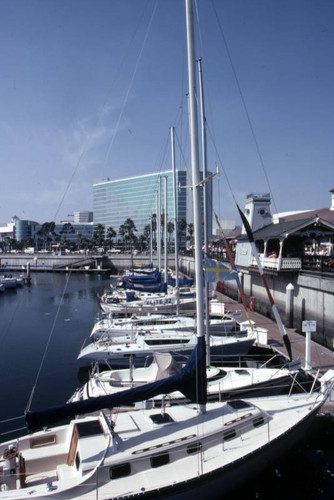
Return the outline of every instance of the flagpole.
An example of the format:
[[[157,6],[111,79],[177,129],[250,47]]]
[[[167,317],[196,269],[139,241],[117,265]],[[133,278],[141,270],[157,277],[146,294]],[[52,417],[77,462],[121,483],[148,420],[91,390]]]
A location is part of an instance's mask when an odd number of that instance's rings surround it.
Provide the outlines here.
[[[283,338],[290,360],[292,362],[292,354],[290,341],[280,317],[277,308],[275,304],[271,293],[265,276],[254,239],[254,237],[249,223],[246,217],[237,204],[238,210],[244,225],[252,250],[254,256],[255,256],[259,270],[261,276],[269,299],[272,309],[274,315],[281,334]]]

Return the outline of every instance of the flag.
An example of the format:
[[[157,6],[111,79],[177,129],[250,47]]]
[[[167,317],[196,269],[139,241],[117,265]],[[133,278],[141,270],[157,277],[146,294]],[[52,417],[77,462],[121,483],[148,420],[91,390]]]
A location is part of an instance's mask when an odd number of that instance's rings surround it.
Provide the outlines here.
[[[205,260],[205,265],[206,281],[209,282],[228,281],[226,280],[238,279],[238,272],[230,268],[222,263],[216,260],[207,258]]]

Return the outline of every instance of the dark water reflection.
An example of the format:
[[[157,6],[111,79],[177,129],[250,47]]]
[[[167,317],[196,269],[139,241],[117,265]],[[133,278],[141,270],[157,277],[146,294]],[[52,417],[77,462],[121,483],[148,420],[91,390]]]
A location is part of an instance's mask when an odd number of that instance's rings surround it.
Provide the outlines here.
[[[84,341],[89,335],[99,311],[96,295],[109,287],[110,279],[103,275],[72,274],[69,280],[66,274],[37,273],[32,275],[32,284],[15,290],[6,290],[0,297],[0,357],[2,380],[0,387],[0,420],[23,415],[36,382],[37,381],[31,405],[31,410],[64,403],[79,385],[78,374],[77,356]]]

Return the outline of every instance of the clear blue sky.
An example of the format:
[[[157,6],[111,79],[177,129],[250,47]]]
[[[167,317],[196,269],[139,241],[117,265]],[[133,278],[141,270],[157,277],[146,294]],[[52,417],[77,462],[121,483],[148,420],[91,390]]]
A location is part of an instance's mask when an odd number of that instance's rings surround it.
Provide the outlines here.
[[[0,160],[1,176],[0,223],[8,223],[12,216],[39,221],[63,220],[74,211],[93,209],[92,186],[95,178],[103,177],[117,179],[171,168],[169,137],[169,127],[176,126],[176,167],[185,168],[190,166],[187,129],[185,16],[184,0],[0,0]],[[225,171],[214,182],[214,208],[222,219],[234,219],[239,222],[230,188],[241,208],[248,193],[269,192],[268,179],[274,201],[273,212],[329,207],[330,199],[329,190],[334,187],[334,141],[333,130],[334,106],[334,1],[328,0],[198,0],[197,55],[202,57],[208,126],[208,168],[214,171],[217,160]],[[222,34],[225,38],[233,65],[233,72]]]

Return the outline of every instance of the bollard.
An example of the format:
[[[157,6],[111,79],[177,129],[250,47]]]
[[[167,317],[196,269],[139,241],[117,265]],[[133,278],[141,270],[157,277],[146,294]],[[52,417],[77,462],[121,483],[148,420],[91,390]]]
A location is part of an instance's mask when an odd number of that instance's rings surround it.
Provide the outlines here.
[[[294,287],[291,283],[287,285],[286,290],[286,322],[286,326],[290,328],[293,327],[293,303],[294,299],[293,295],[294,289]]]
[[[26,281],[29,286],[31,282],[30,269],[30,262],[27,262],[26,271]]]
[[[240,285],[242,291],[244,287],[244,277],[243,273],[239,272],[238,274],[239,278],[238,291],[238,303],[240,303],[242,302],[241,293],[239,287]]]

